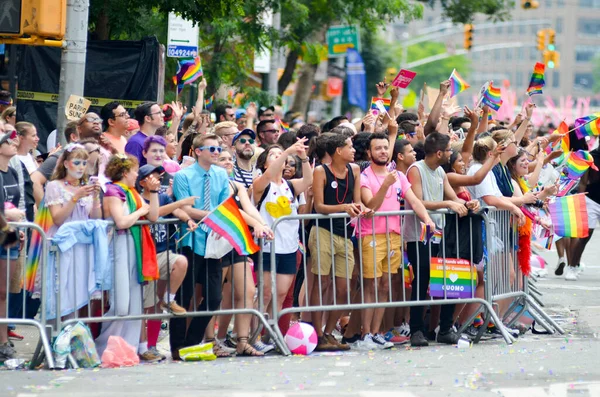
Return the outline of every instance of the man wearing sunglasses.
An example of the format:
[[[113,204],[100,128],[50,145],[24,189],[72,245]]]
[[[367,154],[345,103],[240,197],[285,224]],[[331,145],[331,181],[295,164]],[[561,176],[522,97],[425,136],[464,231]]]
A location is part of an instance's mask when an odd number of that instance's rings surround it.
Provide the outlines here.
[[[123,154],[125,153],[125,147],[127,143],[126,137],[128,132],[127,130],[129,125],[128,121],[130,117],[125,108],[116,101],[112,101],[102,107],[100,114],[101,114],[103,121],[103,125],[102,125],[104,132],[103,136],[109,140],[118,153]]]
[[[253,130],[249,129],[244,129],[244,130],[235,135],[232,141],[232,144],[235,151],[234,172],[234,180],[244,185],[248,189],[252,185],[254,170],[251,160],[255,153],[255,140],[256,136]]]
[[[140,129],[136,134],[130,137],[125,147],[125,152],[134,156],[138,159],[140,167],[146,164],[146,160],[142,153],[144,144],[147,137],[155,135],[156,130],[164,125],[164,115],[162,109],[157,103],[151,102],[147,102],[138,106],[134,111],[134,118],[139,122]]]
[[[275,120],[271,119],[269,120],[261,120],[257,126],[257,133],[261,144],[261,148],[265,149],[269,146],[277,143],[280,133],[280,129],[278,125]]]
[[[201,220],[229,197],[230,192],[228,175],[224,168],[218,167],[216,164],[222,149],[219,145],[217,136],[213,134],[204,134],[195,136],[192,146],[197,162],[175,174],[173,186],[173,191],[176,201],[196,196],[195,204],[181,207],[196,222]],[[207,237],[210,230],[202,223],[195,231],[186,235],[187,225],[182,225],[183,245],[182,253],[188,258],[188,266],[185,278],[176,296],[176,300],[181,307],[188,308],[190,304],[195,288],[194,282],[202,285],[202,296],[197,302],[201,302],[197,311],[215,310],[219,308],[222,296],[222,269],[220,261],[209,260],[205,259]],[[186,332],[186,318],[170,319],[170,345],[173,359],[179,359],[179,348],[198,344],[202,341],[207,326],[211,319],[208,315],[193,318]]]

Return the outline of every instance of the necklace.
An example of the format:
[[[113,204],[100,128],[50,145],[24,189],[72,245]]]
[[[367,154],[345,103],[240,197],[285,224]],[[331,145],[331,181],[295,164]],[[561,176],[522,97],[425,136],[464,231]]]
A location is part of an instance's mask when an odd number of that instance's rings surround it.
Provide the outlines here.
[[[342,178],[337,178],[332,166],[330,170],[334,177],[334,181],[331,184],[334,189],[335,189],[336,195],[336,200],[338,204],[346,203],[345,202],[345,200],[347,196],[349,183],[348,182],[348,176],[349,172],[348,171],[346,172],[345,183],[345,191],[343,196],[341,200],[339,198],[339,185],[337,182],[338,179],[342,180],[340,179]]]
[[[64,181],[65,186],[69,186],[78,187],[82,185],[82,183],[80,180],[78,184],[74,184],[70,183],[66,178]]]
[[[382,182],[379,181],[379,175],[377,175],[371,167],[371,171],[375,177],[376,180],[378,185],[379,185],[379,191],[382,187]],[[386,193],[385,197],[386,199],[391,197],[393,190],[393,186],[390,186],[390,187]],[[385,178],[387,176],[384,176],[384,180]]]

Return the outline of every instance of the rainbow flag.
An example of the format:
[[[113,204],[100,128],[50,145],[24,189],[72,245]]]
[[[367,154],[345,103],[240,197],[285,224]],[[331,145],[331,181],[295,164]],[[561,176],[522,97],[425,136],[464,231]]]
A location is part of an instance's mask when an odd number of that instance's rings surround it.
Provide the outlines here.
[[[591,155],[588,151],[579,150],[575,152],[571,152],[568,158],[563,172],[566,174],[569,179],[578,179],[582,177],[589,167],[597,171],[599,170],[594,163],[593,157]]]
[[[579,138],[583,138],[586,136],[596,136],[600,135],[600,113],[595,113],[595,114],[577,119],[575,121],[575,125],[576,133]]]
[[[555,234],[562,237],[568,237],[583,238],[589,236],[589,231],[587,214],[585,198],[584,194],[576,194],[558,198],[549,204],[549,210],[554,228]]]
[[[178,69],[176,74],[173,78],[173,82],[177,86],[178,94],[182,90],[184,85],[193,83],[196,80],[203,75],[203,71],[200,57],[198,55],[193,59],[183,59],[178,62]]]
[[[214,94],[207,99],[205,99],[205,107],[207,110],[212,107],[214,99]]]
[[[501,89],[493,86],[492,81],[484,92],[481,101],[484,104],[488,106],[495,111],[498,111],[501,106],[503,102],[501,98]]]
[[[528,95],[531,96],[537,94],[543,94],[542,89],[545,85],[544,75],[545,69],[545,64],[539,62],[535,64],[534,69],[527,92]]]
[[[563,120],[558,127],[558,128],[553,131],[552,135],[563,135],[561,139],[553,143],[549,149],[552,149],[549,151],[561,150],[565,153],[569,152],[570,144],[570,139],[568,134],[569,130],[568,125]]]
[[[42,292],[40,291],[35,291],[35,284],[37,273],[42,257],[42,236],[34,229],[32,229],[32,233],[26,266],[25,285],[25,289],[30,292]],[[54,224],[49,210],[45,203],[45,197],[38,210],[33,223],[35,223],[42,228],[46,234]],[[41,282],[45,282],[47,280],[41,280]]]
[[[373,97],[372,96],[371,109],[378,109],[376,105],[377,100],[378,101],[382,101],[384,106],[387,112],[388,111],[389,112],[390,105],[391,103],[391,99],[387,98]]]
[[[208,227],[231,243],[239,255],[250,255],[260,250],[259,246],[255,243],[247,225],[244,220],[233,197],[229,197],[207,216],[202,220]]]
[[[457,72],[455,68],[449,78],[450,82],[450,96],[451,98],[455,96],[461,92],[469,88],[470,86]]]
[[[474,297],[477,280],[477,270],[472,266],[468,260],[451,258],[446,258],[444,263],[444,258],[432,257],[430,263],[430,297],[444,298],[444,291],[447,298],[451,299],[462,298],[470,298]],[[444,267],[445,269],[445,280],[444,277]]]
[[[290,131],[290,125],[282,120],[278,120],[280,127],[283,133],[286,133]]]

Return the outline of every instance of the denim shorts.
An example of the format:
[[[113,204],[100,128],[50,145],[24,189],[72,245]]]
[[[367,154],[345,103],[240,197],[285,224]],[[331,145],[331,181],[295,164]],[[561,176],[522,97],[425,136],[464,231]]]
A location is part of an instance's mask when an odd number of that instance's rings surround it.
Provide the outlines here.
[[[282,274],[295,275],[297,271],[297,252],[287,254],[276,254],[276,274]],[[263,253],[263,272],[271,272],[271,253]]]
[[[10,250],[10,260],[14,260],[18,259],[19,255],[19,252],[20,244],[17,244],[17,245],[11,248]],[[0,259],[5,259],[3,260],[9,259],[8,255],[9,251],[2,246],[0,246]]]

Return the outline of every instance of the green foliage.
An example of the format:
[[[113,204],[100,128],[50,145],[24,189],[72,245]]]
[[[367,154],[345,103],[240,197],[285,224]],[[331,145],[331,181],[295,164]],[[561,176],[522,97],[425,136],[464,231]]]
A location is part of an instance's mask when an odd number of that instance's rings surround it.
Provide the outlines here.
[[[444,15],[453,22],[462,24],[471,22],[476,14],[480,13],[486,15],[490,20],[497,21],[510,19],[510,12],[514,7],[514,1],[510,0],[422,0],[419,1],[428,5],[433,8],[439,2],[444,10]]]

